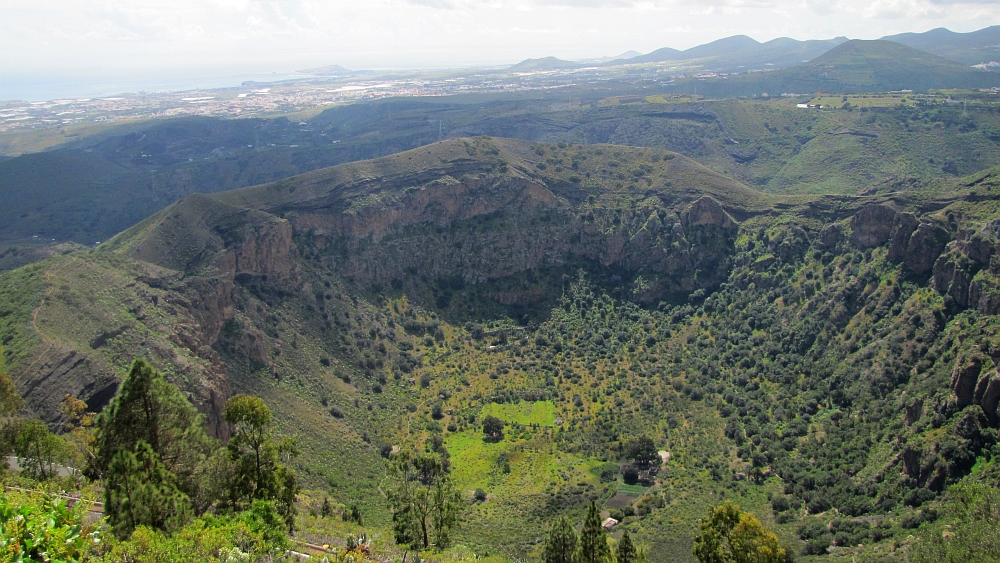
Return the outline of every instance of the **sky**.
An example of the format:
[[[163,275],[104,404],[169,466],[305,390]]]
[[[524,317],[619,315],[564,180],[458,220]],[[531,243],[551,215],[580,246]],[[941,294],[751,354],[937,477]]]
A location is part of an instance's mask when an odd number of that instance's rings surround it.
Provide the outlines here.
[[[822,39],[841,36],[871,40],[888,34],[944,27],[963,33],[1000,23],[1000,0],[797,0],[348,0],[0,0],[0,82],[61,81],[98,77],[229,76],[293,72],[298,69],[335,64],[354,69],[419,69],[511,64],[527,58],[551,56],[567,59],[597,58],[634,50],[644,53],[661,47],[686,48],[735,34],[746,34],[760,41],[786,36],[798,39]]]

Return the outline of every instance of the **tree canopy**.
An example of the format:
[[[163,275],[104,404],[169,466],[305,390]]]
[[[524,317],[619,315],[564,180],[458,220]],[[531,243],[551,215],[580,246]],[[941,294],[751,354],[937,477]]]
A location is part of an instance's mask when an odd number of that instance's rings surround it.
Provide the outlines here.
[[[396,485],[388,494],[392,515],[394,535],[397,544],[416,549],[424,549],[429,547],[446,548],[450,543],[450,531],[460,523],[461,497],[454,487],[446,467],[438,456],[429,454],[413,455],[408,452],[400,452],[393,455],[391,467],[396,479]]]
[[[925,537],[915,544],[909,560],[913,563],[933,563],[958,561],[975,563],[996,561],[1000,553],[1000,489],[977,483],[963,483],[950,488],[948,492],[949,502],[946,509],[951,518],[950,533],[942,533],[937,529],[923,533]]]
[[[202,468],[202,464],[215,448],[215,443],[206,434],[202,417],[179,389],[165,380],[160,372],[144,360],[137,358],[122,383],[117,394],[99,417],[95,443],[95,455],[91,469],[92,474],[103,475],[120,449],[135,451],[140,441],[148,444],[165,468],[178,476],[180,489],[192,497],[197,485],[197,474]]]
[[[610,548],[607,542],[607,536],[602,526],[599,510],[596,503],[592,501],[584,521],[580,537],[580,548],[579,563],[610,563],[612,559]]]
[[[557,521],[553,523],[549,530],[543,553],[543,559],[545,563],[576,563],[578,554],[577,552],[578,538],[573,527],[565,516],[561,516]]]
[[[641,436],[629,443],[627,454],[635,463],[643,466],[647,466],[659,461],[658,451],[652,439],[646,436]]]
[[[497,417],[492,416],[488,416],[483,419],[484,442],[498,442],[504,439],[503,430],[505,423]]]
[[[255,500],[273,501],[277,510],[285,519],[290,530],[294,524],[295,506],[295,497],[300,489],[294,473],[282,460],[296,456],[298,452],[294,439],[276,437],[273,432],[271,411],[261,398],[242,394],[232,397],[228,402],[223,416],[231,428],[231,438],[226,446],[231,464],[227,493],[228,507],[238,510],[247,510]]]
[[[640,555],[637,548],[632,541],[628,530],[625,530],[616,547],[615,556],[616,563],[638,563],[640,559]]]
[[[701,563],[782,563],[786,556],[786,550],[780,546],[777,535],[763,525],[753,514],[741,511],[739,506],[729,501],[712,509],[708,517],[700,521],[700,530],[694,540],[693,553]]]

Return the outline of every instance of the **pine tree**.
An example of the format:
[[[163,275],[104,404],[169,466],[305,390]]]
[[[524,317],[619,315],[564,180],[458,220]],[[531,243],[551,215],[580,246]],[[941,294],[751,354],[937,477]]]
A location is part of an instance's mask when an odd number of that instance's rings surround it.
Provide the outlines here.
[[[142,359],[135,361],[115,396],[99,417],[94,443],[94,453],[85,472],[91,477],[105,479],[105,511],[116,534],[126,538],[138,524],[168,531],[182,525],[192,513],[200,514],[214,502],[213,495],[208,493],[206,461],[215,448],[215,442],[206,435],[201,416],[177,388],[165,380],[159,372]]]
[[[113,530],[119,538],[127,538],[137,526],[143,525],[171,532],[183,526],[191,516],[191,506],[188,497],[178,489],[176,476],[165,468],[152,448],[141,440],[136,446],[134,452],[124,448],[120,449],[112,460],[106,474],[104,511]]]
[[[574,529],[564,515],[559,520],[552,525],[549,531],[548,537],[544,548],[543,559],[545,563],[576,563],[578,539]]]
[[[611,559],[611,554],[604,529],[602,528],[599,511],[595,502],[592,501],[585,518],[580,538],[580,563],[609,563]]]
[[[138,444],[143,441],[150,447],[166,470],[177,476],[179,488],[192,499],[198,495],[205,460],[215,448],[215,443],[206,435],[202,417],[178,389],[164,379],[158,371],[142,359],[137,359],[122,384],[116,396],[100,415],[94,444],[95,453],[87,472],[92,477],[101,477],[107,472],[115,456],[123,449],[134,453]]]
[[[638,559],[638,554],[635,546],[631,540],[630,536],[627,530],[625,530],[622,537],[617,546],[616,555],[616,563],[637,563]]]

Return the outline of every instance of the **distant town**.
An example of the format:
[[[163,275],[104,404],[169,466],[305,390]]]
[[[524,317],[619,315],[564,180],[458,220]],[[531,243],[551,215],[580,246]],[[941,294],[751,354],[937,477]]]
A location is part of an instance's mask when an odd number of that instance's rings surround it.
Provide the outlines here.
[[[366,99],[408,96],[438,96],[471,93],[511,92],[556,88],[614,80],[657,83],[698,75],[697,69],[685,65],[665,64],[544,70],[518,72],[506,69],[481,69],[416,73],[352,73],[347,76],[326,77],[304,75],[302,79],[270,83],[246,82],[241,87],[176,91],[137,92],[97,98],[70,98],[36,102],[0,101],[0,133],[98,123],[181,116],[258,117],[293,113]]]

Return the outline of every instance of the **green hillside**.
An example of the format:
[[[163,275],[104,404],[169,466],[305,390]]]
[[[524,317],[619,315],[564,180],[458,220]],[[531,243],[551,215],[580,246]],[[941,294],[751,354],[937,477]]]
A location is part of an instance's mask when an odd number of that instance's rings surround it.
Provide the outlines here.
[[[298,437],[302,453],[295,466],[306,486],[360,508],[370,529],[390,533],[383,493],[391,481],[383,455],[391,447],[446,452],[464,500],[464,522],[455,539],[475,552],[537,559],[546,526],[561,513],[579,521],[591,500],[622,518],[622,523],[656,561],[691,561],[691,539],[707,507],[732,498],[759,516],[789,548],[808,561],[903,560],[908,536],[933,526],[945,486],[964,480],[996,481],[997,404],[991,391],[997,366],[999,180],[995,169],[923,190],[860,196],[766,195],[672,151],[611,145],[551,144],[479,137],[445,141],[380,159],[347,164],[251,188],[185,198],[95,249],[76,251],[0,275],[0,335],[10,372],[32,413],[54,423],[62,418],[52,397],[79,396],[95,407],[106,402],[133,356],[145,356],[188,394],[218,433],[220,398],[242,391],[266,398],[282,431]],[[626,484],[627,445],[643,435],[671,454],[666,467]],[[485,442],[481,422],[488,414],[506,421],[503,440]]]
[[[879,40],[872,41],[850,40],[837,46],[805,64],[772,72],[743,74],[708,80],[692,80],[678,81],[674,88],[677,92],[697,92],[716,97],[739,96],[759,96],[764,93],[775,95],[789,92],[804,93],[819,92],[842,93],[881,92],[908,90],[922,92],[934,89],[957,88],[973,89],[995,87],[1000,81],[998,74],[974,68],[891,41]]]
[[[969,66],[994,61],[1000,59],[1000,26],[993,25],[976,31],[965,33],[956,33],[944,28],[936,28],[923,33],[905,33],[883,37],[882,39],[899,43],[955,61]]]
[[[476,96],[430,100],[394,99],[330,109],[303,124],[280,120],[181,119],[132,124],[75,140],[70,144],[0,162],[0,193],[7,205],[0,209],[0,241],[53,240],[91,245],[110,237],[190,193],[209,193],[275,180],[340,163],[387,155],[451,137],[489,135],[544,142],[601,143],[653,147],[678,152],[749,185],[777,193],[854,193],[887,183],[902,186],[965,175],[988,168],[999,159],[1000,119],[989,100],[962,105],[948,103],[946,97],[869,95],[871,99],[851,99],[858,108],[841,109],[845,102],[836,96],[829,111],[810,111],[794,107],[793,100],[726,100],[697,102],[649,95],[640,103],[606,105],[608,91],[596,91],[578,104],[557,106],[544,95],[529,98]],[[877,96],[884,105],[868,107]]]
[[[777,69],[798,66],[803,62],[814,59],[847,40],[843,37],[827,40],[816,40],[800,41],[786,37],[778,38],[762,43],[743,35],[739,35],[721,39],[682,51],[668,48],[664,48],[622,61],[611,61],[605,65],[671,62],[694,65],[705,70],[720,72],[744,72],[748,69]]]

